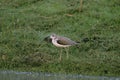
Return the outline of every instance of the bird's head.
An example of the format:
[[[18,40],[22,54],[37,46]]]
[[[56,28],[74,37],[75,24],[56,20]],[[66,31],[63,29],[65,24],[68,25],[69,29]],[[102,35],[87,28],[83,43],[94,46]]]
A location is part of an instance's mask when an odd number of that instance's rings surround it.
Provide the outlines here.
[[[48,36],[43,39],[48,42],[52,42],[52,40],[57,40],[58,36],[56,34],[52,34]]]
[[[52,39],[56,39],[57,37],[57,35],[55,34],[51,34],[50,37]]]

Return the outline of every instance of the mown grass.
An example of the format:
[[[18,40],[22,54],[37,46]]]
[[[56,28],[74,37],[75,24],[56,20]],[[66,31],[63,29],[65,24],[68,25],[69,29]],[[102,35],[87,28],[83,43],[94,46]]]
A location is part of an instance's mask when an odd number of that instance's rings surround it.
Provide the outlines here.
[[[120,14],[119,5],[120,7],[120,2],[117,0],[99,0],[101,1],[95,0],[84,0],[82,12],[79,12],[79,0],[68,0],[66,1],[54,0],[2,0],[0,2],[0,68],[3,69],[11,69],[37,71],[51,72],[72,73],[84,74],[95,75],[118,76],[120,75],[120,31],[120,19],[119,21]],[[70,48],[69,53],[69,60],[66,59],[66,55],[64,49],[63,52],[63,59],[60,63],[58,60],[60,50],[49,43],[48,43],[42,40],[49,34],[54,33],[61,35],[69,37],[74,40],[80,42],[79,48],[75,46]],[[86,38],[87,40],[88,38],[88,42],[84,42]]]

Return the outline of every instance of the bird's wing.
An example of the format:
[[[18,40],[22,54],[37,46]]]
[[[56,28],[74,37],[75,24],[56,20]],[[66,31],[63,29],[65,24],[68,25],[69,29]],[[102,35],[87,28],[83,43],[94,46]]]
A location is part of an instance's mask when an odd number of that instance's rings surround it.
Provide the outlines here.
[[[57,43],[63,45],[70,45],[65,41],[61,40],[57,40]]]
[[[73,41],[68,38],[64,37],[60,37],[57,41],[57,43],[61,44],[62,45],[75,45],[77,43]]]

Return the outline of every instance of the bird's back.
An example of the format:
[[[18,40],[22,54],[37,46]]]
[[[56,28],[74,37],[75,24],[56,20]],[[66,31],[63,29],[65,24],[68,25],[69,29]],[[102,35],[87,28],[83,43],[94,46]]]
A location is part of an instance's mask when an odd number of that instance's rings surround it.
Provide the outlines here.
[[[58,36],[58,43],[64,45],[74,45],[79,44],[77,42],[73,41],[70,39],[66,37],[64,37]]]

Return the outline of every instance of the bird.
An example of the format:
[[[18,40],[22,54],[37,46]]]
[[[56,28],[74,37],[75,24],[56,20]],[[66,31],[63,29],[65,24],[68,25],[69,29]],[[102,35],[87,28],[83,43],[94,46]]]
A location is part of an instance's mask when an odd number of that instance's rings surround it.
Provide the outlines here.
[[[52,34],[51,35],[46,37],[45,40],[51,42],[54,46],[62,48],[70,48],[68,47],[73,46],[79,44],[79,43],[74,41],[69,38],[62,36],[57,35],[57,34],[54,33]],[[62,49],[60,55],[59,59],[61,62],[61,59]],[[66,51],[67,55],[67,60],[68,58],[68,51]]]

